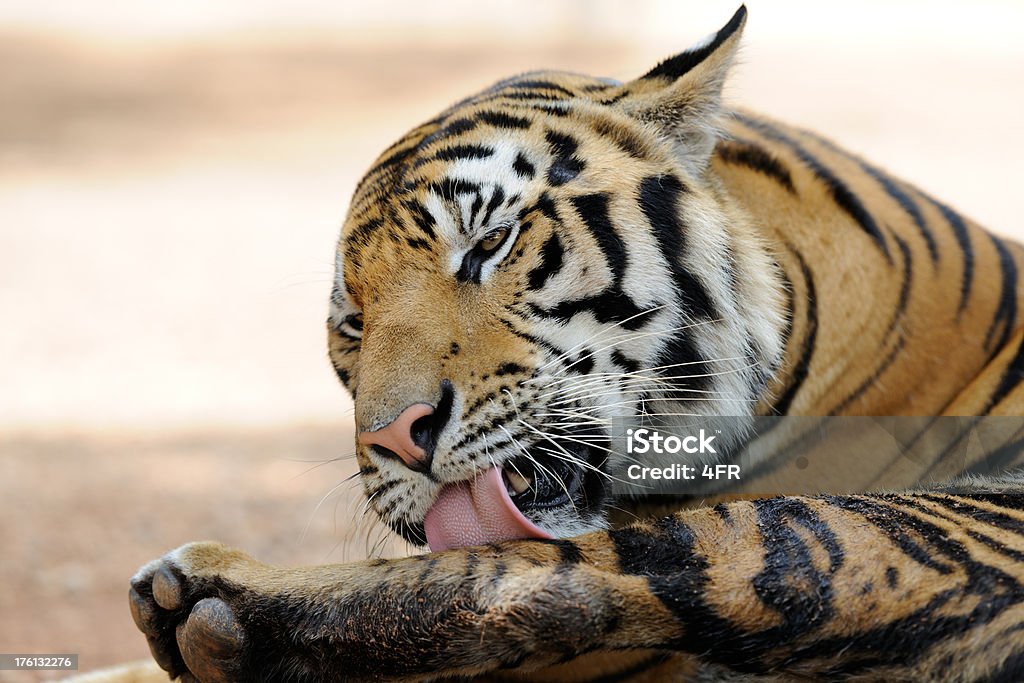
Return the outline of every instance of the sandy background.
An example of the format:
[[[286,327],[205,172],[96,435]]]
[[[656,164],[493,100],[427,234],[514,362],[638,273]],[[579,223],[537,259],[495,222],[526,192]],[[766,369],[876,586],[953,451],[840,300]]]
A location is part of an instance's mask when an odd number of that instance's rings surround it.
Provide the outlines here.
[[[722,25],[735,8],[735,2],[461,2],[344,4],[325,0],[146,3],[10,0],[0,5],[0,652],[79,652],[84,670],[148,654],[126,611],[127,580],[139,564],[187,540],[214,538],[238,545],[266,560],[287,564],[340,561],[407,552],[362,515],[358,487],[338,484],[353,470],[350,404],[326,363],[323,332],[334,242],[352,187],[380,148],[451,101],[510,73],[549,66],[628,79]],[[859,2],[850,4],[752,0],[744,56],[729,93],[732,100],[817,129],[911,180],[1003,234],[1024,236],[1017,189],[1024,172],[1024,131],[1019,124],[1024,78],[1024,5],[1012,2]],[[47,676],[0,672],[0,681],[42,680]]]

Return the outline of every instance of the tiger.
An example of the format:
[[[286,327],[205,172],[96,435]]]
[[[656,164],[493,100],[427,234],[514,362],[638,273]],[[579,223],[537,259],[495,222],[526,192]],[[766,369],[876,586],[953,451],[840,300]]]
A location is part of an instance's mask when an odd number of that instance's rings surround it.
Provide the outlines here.
[[[744,493],[649,498],[617,495],[607,476],[622,454],[607,446],[609,425],[619,415],[727,417],[744,424],[766,416],[1020,416],[1024,413],[1021,245],[987,232],[949,206],[817,134],[724,104],[722,94],[748,15],[742,6],[721,30],[627,83],[552,70],[518,74],[459,102],[388,147],[356,186],[340,236],[327,323],[329,359],[354,400],[358,470],[368,505],[398,536],[431,551],[406,558],[284,569],[214,542],[189,543],[142,567],[130,583],[130,610],[161,669],[183,681],[487,680],[576,681],[751,680],[1024,681],[1024,478],[1020,471],[1023,430],[1011,428],[966,461],[949,462],[941,452],[878,485],[849,473],[840,457],[828,462],[848,478],[847,490],[759,495],[756,470]],[[788,461],[783,448],[757,464],[767,473]]]

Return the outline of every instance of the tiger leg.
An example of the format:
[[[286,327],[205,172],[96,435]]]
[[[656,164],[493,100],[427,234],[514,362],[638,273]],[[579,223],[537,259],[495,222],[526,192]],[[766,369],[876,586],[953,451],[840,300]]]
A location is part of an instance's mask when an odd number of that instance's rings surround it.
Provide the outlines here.
[[[159,663],[174,675],[191,672],[200,680],[310,681],[379,678],[421,678],[428,674],[469,675],[509,669],[529,670],[568,661],[590,652],[643,649],[695,653],[713,665],[752,675],[804,675],[830,680],[981,680],[1024,673],[1024,501],[1013,495],[919,494],[784,498],[740,502],[686,512],[651,523],[559,541],[520,541],[396,560],[285,570],[261,564],[243,554],[212,543],[190,544],[143,568],[132,583],[133,612]]]

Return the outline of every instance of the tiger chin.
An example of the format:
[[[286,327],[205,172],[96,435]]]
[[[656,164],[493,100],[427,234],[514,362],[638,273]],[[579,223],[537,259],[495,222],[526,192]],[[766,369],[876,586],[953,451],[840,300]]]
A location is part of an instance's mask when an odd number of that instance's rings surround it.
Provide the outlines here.
[[[1017,434],[979,456],[998,459],[1009,474],[920,487],[923,472],[907,474],[898,493],[881,493],[852,478],[844,494],[677,501],[656,516],[644,501],[615,495],[608,476],[624,463],[610,443],[615,419],[692,417],[745,421],[768,415],[1020,415],[1024,409],[1019,245],[989,234],[945,204],[815,134],[722,105],[721,93],[747,17],[742,7],[719,32],[627,83],[560,72],[533,72],[503,80],[412,130],[382,154],[356,188],[338,245],[327,329],[331,364],[354,397],[358,463],[369,505],[398,535],[433,552],[403,559],[282,570],[210,541],[186,545],[143,567],[132,580],[130,608],[160,667],[185,681],[308,681],[467,678],[576,681],[593,680],[1020,680],[1024,673],[1024,517]],[[973,470],[943,470],[948,480]]]

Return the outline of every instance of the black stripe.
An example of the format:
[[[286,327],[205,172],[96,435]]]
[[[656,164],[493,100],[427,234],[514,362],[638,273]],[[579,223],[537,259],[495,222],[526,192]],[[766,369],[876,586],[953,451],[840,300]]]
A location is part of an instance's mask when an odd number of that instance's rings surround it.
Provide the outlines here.
[[[504,362],[494,372],[494,376],[502,377],[508,375],[513,375],[526,374],[530,372],[528,368],[513,362]]]
[[[388,170],[395,166],[399,165],[405,161],[419,149],[418,145],[413,145],[395,152],[370,168],[357,185],[352,196],[357,196],[366,184],[370,181],[372,177],[383,171]]]
[[[697,347],[691,335],[680,333],[670,338],[659,352],[654,365],[659,368],[658,374],[670,379],[666,380],[672,388],[659,388],[658,393],[665,397],[684,402],[693,398],[692,390],[703,390],[711,386],[711,372],[706,359]]]
[[[813,276],[806,262],[799,251],[787,244],[788,249],[798,261],[806,289],[805,303],[807,307],[805,318],[805,329],[801,346],[800,357],[790,373],[791,378],[784,392],[773,406],[772,413],[778,415],[787,415],[793,400],[807,378],[817,339],[818,322],[816,289]]]
[[[870,176],[880,183],[886,191],[902,208],[910,216],[926,244],[933,263],[938,263],[939,257],[937,243],[917,205],[911,197],[892,179],[878,169],[858,159],[859,164]]]
[[[528,118],[511,115],[505,112],[493,111],[483,111],[476,114],[476,119],[493,127],[504,129],[529,129],[531,122]]]
[[[530,343],[545,349],[555,358],[560,358],[565,356],[567,352],[563,349],[542,338],[532,335],[519,329],[510,321],[500,316],[498,319],[506,329],[516,336]]]
[[[567,104],[563,104],[561,103],[548,103],[536,104],[531,107],[536,111],[540,111],[557,117],[567,117],[572,111],[571,107]]]
[[[434,158],[445,161],[455,161],[465,159],[484,159],[489,158],[494,155],[494,149],[488,146],[476,144],[462,144],[444,148],[434,154]]]
[[[1024,495],[1017,493],[972,493],[968,492],[956,494],[961,498],[966,498],[975,501],[981,501],[998,507],[1020,511],[1024,511]]]
[[[489,454],[514,445],[512,439],[504,438],[480,448],[475,453],[470,453],[465,457],[467,462],[478,459],[482,455],[487,455],[489,458]],[[465,449],[460,447],[460,452],[465,454]],[[477,440],[475,437],[473,440]]]
[[[961,282],[960,300],[958,306],[958,316],[963,312],[972,288],[974,273],[974,254],[969,232],[963,218],[948,206],[927,195],[921,195],[935,206],[949,225],[958,244],[961,255],[963,274]]]
[[[844,564],[844,553],[834,532],[805,502],[796,498],[757,499],[753,503],[758,519],[757,523],[765,551],[763,568],[750,582],[761,603],[781,617],[783,623],[777,628],[786,632],[789,639],[794,639],[817,628],[819,624],[828,622],[835,614],[832,576]],[[816,567],[810,548],[795,528],[796,525],[804,527],[827,552],[830,560],[828,568],[823,571]]]
[[[382,218],[373,218],[362,223],[356,226],[347,237],[347,241],[351,243],[362,243],[374,232],[384,224]]]
[[[475,574],[480,564],[480,560],[479,555],[475,552],[466,552],[466,564],[463,571],[463,579],[468,582],[473,580]]]
[[[674,175],[646,177],[640,184],[639,199],[641,209],[651,226],[664,262],[672,275],[678,297],[690,317],[702,320],[716,320],[718,315],[703,284],[680,264],[685,251],[684,229],[679,220],[679,198],[685,190],[683,183]],[[663,368],[658,374],[674,377],[671,381],[680,391],[663,392],[666,397],[684,400],[688,397],[686,390],[707,388],[711,382],[705,356],[698,350],[691,335],[681,332],[668,339],[655,361],[656,366]],[[684,372],[687,376],[677,377]]]
[[[486,103],[495,102],[503,99],[519,101],[530,100],[555,101],[561,101],[567,99],[566,95],[560,93],[538,89],[525,89],[507,88],[497,92],[492,95],[479,99],[474,103]]]
[[[760,597],[770,599],[764,607],[782,606],[782,624],[751,632],[725,618],[718,607],[707,603],[707,594],[711,581],[708,571],[712,563],[697,550],[695,532],[676,516],[659,519],[648,527],[618,529],[608,532],[623,573],[645,577],[652,594],[659,599],[681,625],[684,636],[665,645],[705,656],[710,660],[743,672],[764,672],[773,667],[763,657],[771,658],[781,648],[821,624],[814,612],[828,606],[831,600],[828,575],[815,568],[806,544],[786,520],[797,520],[804,513],[799,507],[789,508],[786,503],[769,503],[759,511],[759,518],[773,528],[786,528],[786,542],[769,545],[762,531],[761,541],[766,553],[765,571],[772,572],[786,565],[799,574],[783,576],[777,586],[771,586],[767,574],[761,578]],[[817,536],[818,524],[812,521],[809,529],[826,547],[832,545],[827,537]]]
[[[498,430],[500,426],[507,425],[519,416],[519,409],[515,405],[513,408],[500,415],[493,416],[487,421],[468,434],[464,434],[460,440],[452,446],[452,451],[459,452],[469,445],[477,441],[483,437],[494,433]],[[510,439],[513,440],[523,435],[514,433],[509,435]]]
[[[574,197],[570,200],[583,223],[595,240],[612,274],[612,289],[619,289],[624,275],[627,263],[627,255],[625,245],[613,226],[609,214],[609,198],[607,194],[596,193]]]
[[[746,7],[741,5],[727,24],[719,30],[711,41],[701,47],[678,54],[663,61],[645,74],[642,79],[665,78],[674,80],[684,75],[707,58],[738,30],[745,18],[747,13]]]
[[[778,182],[791,194],[796,194],[791,175],[778,159],[762,147],[750,142],[722,141],[716,148],[716,155],[723,161],[729,164],[745,166],[762,174]]]
[[[990,239],[998,255],[1002,282],[1000,298],[993,320],[986,334],[985,346],[993,349],[993,356],[1004,347],[1016,323],[1017,309],[1017,270],[1015,261],[1002,240],[989,233]],[[1003,329],[999,336],[999,341],[993,346],[990,346],[998,328]]]
[[[518,219],[521,223],[525,223],[529,215],[534,212],[538,211],[561,227],[562,222],[555,203],[548,194],[544,191],[532,206],[525,207],[519,212]]]
[[[631,298],[620,290],[607,290],[600,294],[581,299],[561,302],[550,308],[542,308],[532,304],[531,309],[535,314],[567,322],[580,313],[590,312],[598,322],[605,323],[618,322],[625,330],[636,330],[645,323],[641,318],[645,310],[640,308]]]
[[[560,556],[560,563],[570,565],[575,564],[579,564],[583,558],[582,551],[576,543],[567,539],[533,539],[529,542],[553,546],[558,549]]]
[[[427,542],[424,528],[422,523],[413,523],[402,520],[395,522],[388,520],[387,523],[393,530],[405,540],[414,546],[421,547],[426,546]]]
[[[893,262],[886,240],[875,220],[852,190],[818,159],[799,143],[773,126],[742,114],[735,114],[736,118],[745,125],[771,139],[787,146],[825,185],[837,205],[853,219],[881,250],[889,263]]]
[[[903,270],[901,278],[901,284],[896,307],[887,327],[887,335],[891,334],[901,325],[909,300],[910,289],[913,282],[913,258],[911,250],[905,241],[894,233],[893,238],[901,254],[903,265]]]
[[[560,186],[575,178],[584,168],[585,164],[577,155],[579,144],[577,140],[571,136],[550,129],[546,131],[545,136],[554,158],[547,172],[547,179],[551,185]]]
[[[556,83],[549,81],[535,79],[515,80],[503,89],[535,89],[548,90],[561,93],[571,97],[575,97],[576,93]]]
[[[1004,400],[1010,392],[1017,388],[1024,379],[1024,338],[1018,344],[1017,351],[1005,369],[998,385],[990,397],[982,414],[987,414]]]
[[[1003,556],[1017,562],[1024,561],[1024,553],[1020,552],[1008,547],[1002,542],[974,529],[965,528],[964,521],[947,511],[936,510],[905,496],[901,500],[902,505],[915,510],[931,518],[953,523],[963,530],[967,536]],[[932,496],[921,496],[928,499],[933,500]]]
[[[649,176],[640,182],[639,201],[641,209],[651,226],[658,243],[662,258],[672,274],[680,300],[685,304],[688,313],[694,318],[713,321],[719,317],[702,283],[681,265],[680,260],[685,253],[685,234],[679,215],[679,200],[686,187],[675,175]]]
[[[946,536],[945,532],[940,528],[900,509],[887,499],[883,502],[857,497],[826,496],[825,499],[841,509],[859,514],[872,523],[896,546],[911,560],[918,564],[944,575],[953,574],[954,566],[936,559],[928,548],[923,547],[908,534],[912,531],[917,532],[929,546],[933,546]]]
[[[705,570],[708,566],[707,559],[693,552],[696,539],[693,530],[677,517],[664,517],[653,522],[648,526],[618,529],[607,532],[617,555],[620,569],[624,574],[644,576],[670,575],[688,569]]]
[[[624,369],[627,372],[636,372],[640,370],[641,366],[640,362],[632,359],[623,354],[618,348],[612,351],[610,358],[613,362]]]
[[[961,594],[956,588],[935,593],[928,603],[898,619],[887,621],[875,628],[860,630],[853,639],[848,634],[820,639],[807,646],[799,647],[787,655],[793,661],[813,661],[828,658],[841,662],[823,672],[820,680],[848,680],[850,676],[866,673],[876,677],[882,667],[892,666],[906,671],[929,653],[934,646],[991,621],[1018,601],[1017,595],[1001,595],[979,602],[972,612],[961,616],[943,616],[940,611]],[[904,634],[903,638],[894,639],[894,634]]]
[[[434,143],[454,136],[459,135],[474,129],[477,125],[475,121],[465,118],[457,118],[451,120],[444,125],[422,139],[417,145],[417,150],[422,150]]]
[[[487,226],[489,223],[494,211],[505,199],[505,194],[500,185],[496,185],[492,193],[492,195],[484,214],[480,222],[481,226]]]
[[[569,157],[576,154],[579,145],[577,140],[570,135],[561,133],[554,130],[548,129],[545,133],[545,138],[554,157]]]
[[[630,129],[613,120],[597,118],[591,122],[591,127],[596,134],[609,140],[629,156],[636,159],[647,159],[649,150],[647,144]]]
[[[449,177],[445,177],[430,184],[430,189],[437,194],[443,199],[450,202],[457,202],[459,195],[478,194],[480,190],[479,186],[473,182]],[[461,228],[465,231],[465,225]]]
[[[1010,531],[1018,535],[1024,536],[1024,520],[1015,518],[1005,513],[988,509],[971,503],[960,497],[952,498],[931,494],[922,494],[920,497],[957,513],[1004,530]]]
[[[793,534],[793,521],[809,529],[826,549],[834,545],[829,525],[808,520],[803,509],[787,507],[786,499],[778,499],[775,510],[763,501],[759,516],[762,523],[761,541],[765,548],[765,571],[779,571],[778,582],[763,580],[763,590],[775,594],[765,606],[779,605],[783,623],[752,632],[742,628],[722,616],[718,608],[707,603],[710,561],[697,551],[696,534],[678,518],[661,519],[650,526],[611,531],[609,535],[624,573],[646,577],[651,591],[677,619],[684,635],[669,645],[695,653],[739,671],[757,673],[778,672],[780,666],[833,658],[838,664],[822,678],[833,680],[878,666],[910,666],[929,654],[933,646],[990,622],[1022,599],[1021,586],[1006,572],[976,562],[960,543],[947,538],[943,530],[920,518],[874,499],[828,497],[835,506],[863,515],[888,535],[907,538],[904,530],[912,529],[927,541],[930,549],[962,566],[967,578],[960,585],[941,592],[936,587],[928,604],[904,616],[858,632],[853,639],[847,632],[831,637],[818,634],[805,646],[796,645],[801,635],[820,627],[819,609],[828,605],[830,573],[816,569],[801,534]],[[961,615],[940,612],[955,599],[962,598],[964,590],[982,597]],[[927,551],[911,541],[923,563],[952,572],[950,565],[934,561]],[[776,532],[786,532],[785,542],[776,542]],[[831,566],[838,566],[833,549]],[[894,640],[893,633],[904,636]]]
[[[593,370],[595,363],[594,353],[588,350],[584,350],[579,353],[577,358],[567,366],[563,372],[570,370],[577,374],[584,375],[588,374]]]
[[[417,227],[432,240],[436,239],[436,235],[434,229],[436,222],[433,216],[425,207],[422,203],[415,199],[410,199],[403,202],[403,206],[409,211]]]
[[[894,567],[890,566],[885,570],[886,582],[890,589],[895,589],[898,584],[899,576],[899,571]]]
[[[528,289],[535,290],[542,288],[549,278],[562,270],[564,250],[557,233],[553,231],[543,246],[540,252],[540,264],[530,271],[528,278]]]
[[[389,156],[380,161],[369,169],[365,175],[368,176],[378,173],[381,171],[402,163],[417,151],[417,146],[414,145],[409,147],[401,149],[393,153]]]
[[[476,218],[478,213],[483,206],[483,198],[480,192],[477,192],[471,205],[468,223],[469,232],[476,227],[477,223]]]
[[[521,177],[532,179],[535,175],[536,171],[534,166],[520,151],[517,155],[513,164],[514,171]]]
[[[715,513],[726,523],[730,523],[732,519],[730,510],[726,504],[722,503],[717,503],[712,508]]]
[[[418,578],[417,584],[421,585],[425,583],[436,568],[440,561],[439,557],[428,555],[422,555],[418,557],[424,558],[422,561],[425,566],[422,570]]]
[[[845,661],[829,671],[827,678],[836,679],[886,664],[908,666],[927,654],[932,646],[942,641],[961,636],[972,629],[984,626],[1013,606],[1019,604],[1024,594],[1019,583],[1000,568],[976,561],[961,543],[949,538],[945,530],[901,509],[862,498],[829,497],[837,506],[863,515],[882,530],[907,552],[907,548],[895,538],[907,539],[904,530],[912,529],[927,541],[930,548],[958,565],[966,576],[961,585],[936,594],[927,606],[901,618],[860,633],[852,640],[846,635],[821,640],[791,653],[793,659],[816,659],[843,651]],[[965,594],[982,596],[968,613],[962,614],[937,614],[937,610],[956,598],[963,609],[970,603],[963,600]],[[935,559],[914,543],[908,556],[923,564],[936,564]],[[906,634],[908,639],[902,642],[903,647],[893,647],[892,633]],[[949,567],[943,563],[938,567]]]
[[[917,204],[909,194],[901,188],[897,182],[879,169],[816,134],[806,131],[802,133],[811,137],[828,149],[854,162],[868,175],[881,185],[894,201],[910,216],[922,237],[926,243],[932,262],[937,263],[939,258],[938,247],[936,241],[927,224]]]
[[[598,103],[607,106],[613,105],[626,98],[630,94],[628,89],[623,87],[620,92],[609,98],[596,100]]]
[[[606,290],[597,295],[575,300],[561,302],[547,309],[532,304],[533,313],[566,321],[585,311],[593,314],[598,321],[603,323],[621,321],[626,329],[635,329],[644,323],[638,319],[643,310],[619,288],[626,268],[626,250],[621,238],[614,229],[608,213],[608,196],[604,194],[592,194],[573,197],[571,201],[577,213],[586,227],[594,237],[605,258],[612,273],[613,281]],[[554,204],[546,194],[538,200],[536,208],[545,213],[554,212]],[[527,214],[532,209],[523,209]]]
[[[837,406],[827,414],[833,415],[838,414],[858,399],[869,389],[873,387],[881,376],[895,361],[904,348],[905,342],[905,338],[901,335],[894,344],[892,348],[883,360],[869,376]]]
[[[376,502],[380,503],[385,494],[392,489],[403,482],[397,479],[392,479],[384,482],[371,491],[368,491],[368,498],[379,497]],[[397,459],[397,456],[392,452],[385,449],[381,449],[377,446],[370,447],[375,450],[378,454],[388,458],[393,457]]]

